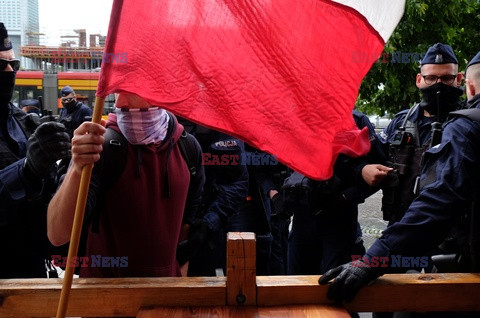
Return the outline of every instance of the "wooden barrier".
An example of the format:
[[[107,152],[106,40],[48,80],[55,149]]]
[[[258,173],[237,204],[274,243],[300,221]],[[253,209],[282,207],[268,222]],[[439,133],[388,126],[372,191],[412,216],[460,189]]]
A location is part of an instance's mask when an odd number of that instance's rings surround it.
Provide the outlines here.
[[[229,233],[227,269],[227,277],[140,278],[90,279],[76,278],[73,282],[67,316],[84,317],[100,317],[133,316],[145,318],[154,317],[209,317],[213,316],[230,317],[259,316],[272,317],[349,317],[345,309],[333,307],[331,301],[326,298],[327,286],[318,285],[318,276],[255,276],[255,258],[254,235],[246,233]],[[382,276],[371,285],[362,289],[353,302],[343,306],[350,311],[452,311],[457,310],[480,311],[480,274],[398,274]],[[62,279],[9,279],[0,281],[0,317],[51,317],[55,315],[62,285]]]

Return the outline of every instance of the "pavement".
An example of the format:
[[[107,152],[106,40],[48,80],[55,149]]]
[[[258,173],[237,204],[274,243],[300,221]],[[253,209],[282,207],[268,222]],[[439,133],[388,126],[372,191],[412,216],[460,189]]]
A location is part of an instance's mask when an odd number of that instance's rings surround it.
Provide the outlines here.
[[[369,197],[363,204],[359,205],[359,221],[362,231],[364,242],[365,247],[367,250],[373,244],[375,240],[381,236],[381,232],[386,228],[387,222],[382,219],[381,205],[382,191],[378,191],[378,192]],[[360,318],[372,318],[372,313],[359,313]]]
[[[387,227],[387,221],[384,221],[382,217],[381,206],[382,191],[378,191],[367,199],[363,204],[359,205],[359,221],[362,231],[365,247],[367,249],[372,245],[375,240],[381,236],[381,232]]]

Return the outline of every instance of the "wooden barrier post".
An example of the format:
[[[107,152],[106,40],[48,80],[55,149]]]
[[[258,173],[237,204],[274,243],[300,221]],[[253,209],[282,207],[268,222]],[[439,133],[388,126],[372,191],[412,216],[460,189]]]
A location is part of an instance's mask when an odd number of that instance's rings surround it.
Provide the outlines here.
[[[248,232],[229,232],[227,236],[227,305],[256,305],[257,301],[256,296],[256,249],[255,234]]]

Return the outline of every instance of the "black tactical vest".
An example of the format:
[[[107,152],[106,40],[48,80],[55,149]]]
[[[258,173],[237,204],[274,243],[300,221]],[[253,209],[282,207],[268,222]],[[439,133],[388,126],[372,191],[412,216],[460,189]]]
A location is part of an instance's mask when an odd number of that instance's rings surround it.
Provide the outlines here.
[[[396,133],[389,147],[389,161],[394,170],[389,176],[389,180],[383,189],[382,205],[383,219],[392,223],[401,219],[415,197],[417,192],[416,185],[421,172],[422,160],[424,154],[429,148],[428,143],[422,145],[420,143],[417,123],[410,121],[409,119],[419,105],[417,104],[410,109],[406,116],[402,125]]]

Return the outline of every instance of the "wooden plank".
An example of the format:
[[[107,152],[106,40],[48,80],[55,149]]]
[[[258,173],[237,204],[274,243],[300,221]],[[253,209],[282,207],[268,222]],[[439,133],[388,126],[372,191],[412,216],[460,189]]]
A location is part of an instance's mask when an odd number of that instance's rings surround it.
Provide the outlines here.
[[[390,274],[379,278],[372,284],[361,289],[353,302],[344,305],[347,310],[354,312],[377,311],[377,312],[388,311],[455,311],[461,310],[468,311],[480,311],[480,274]],[[318,286],[318,276],[257,276],[257,306],[273,306],[295,304],[333,304],[326,296],[328,285]]]
[[[152,306],[203,306],[207,305],[218,306],[225,305],[226,293],[226,277],[183,277],[181,278],[126,278],[110,279],[104,278],[74,279],[70,296],[67,316],[98,317],[135,316],[141,307]],[[62,286],[62,279],[9,279],[0,281],[0,317],[50,317],[55,316]]]
[[[461,310],[466,311],[480,311],[480,274],[460,274],[408,274],[387,275],[377,280],[375,284],[370,286],[366,286],[357,296],[354,303],[345,307],[353,311],[368,311],[369,308],[374,311],[393,311],[392,308],[396,311],[457,311]]]
[[[234,306],[185,308],[168,307],[145,309],[141,310],[136,318],[158,318],[162,317],[179,318],[193,317],[198,318],[223,317],[232,318],[254,317],[289,318],[317,317],[328,318],[349,318],[350,316],[345,309],[322,305],[296,305],[292,306],[265,307],[245,306]]]
[[[227,236],[227,298],[226,300],[228,305],[256,305],[256,249],[255,234],[247,232],[229,232]]]
[[[72,288],[70,302],[67,315],[72,316],[92,317],[133,316],[137,314],[141,307],[178,306],[190,307],[197,306],[224,306],[226,302],[226,277],[199,278],[132,278],[110,279],[75,279]],[[344,306],[349,311],[452,311],[461,310],[480,311],[480,274],[398,274],[384,276],[371,285],[362,289],[353,302]],[[61,288],[61,279],[10,279],[0,281],[0,317],[50,317],[55,316]],[[280,308],[267,308],[273,312],[287,305],[312,304],[331,305],[331,301],[326,298],[327,286],[317,285],[318,276],[257,276],[257,299],[259,307],[272,306],[280,306]]]

